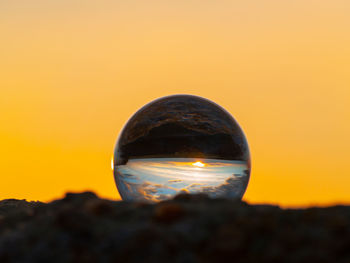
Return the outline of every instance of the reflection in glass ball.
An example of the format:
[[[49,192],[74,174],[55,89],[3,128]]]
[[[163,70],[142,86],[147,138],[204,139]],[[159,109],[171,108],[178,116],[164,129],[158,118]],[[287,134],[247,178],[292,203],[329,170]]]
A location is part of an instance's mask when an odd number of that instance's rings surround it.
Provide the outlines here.
[[[189,95],[174,95],[155,100],[146,105],[133,115],[122,130],[115,149],[113,164],[115,181],[120,194],[123,200],[142,201],[160,201],[168,199],[182,192],[189,193],[207,193],[210,197],[237,198],[242,198],[248,184],[250,173],[250,155],[246,139],[240,127],[227,111],[211,101],[200,97]]]

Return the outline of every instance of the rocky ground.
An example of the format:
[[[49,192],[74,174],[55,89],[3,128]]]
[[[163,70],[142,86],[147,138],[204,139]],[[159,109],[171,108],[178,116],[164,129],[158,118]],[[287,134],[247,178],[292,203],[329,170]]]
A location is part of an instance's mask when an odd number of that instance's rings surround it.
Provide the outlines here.
[[[325,208],[314,208],[295,210],[284,210],[274,206],[249,205],[243,202],[220,199],[210,199],[202,195],[180,195],[173,200],[155,204],[117,202],[100,199],[92,193],[87,192],[79,194],[67,194],[65,198],[50,203],[28,202],[21,200],[4,200],[0,202],[0,262],[144,262],[338,262],[350,263],[350,207],[340,206]]]

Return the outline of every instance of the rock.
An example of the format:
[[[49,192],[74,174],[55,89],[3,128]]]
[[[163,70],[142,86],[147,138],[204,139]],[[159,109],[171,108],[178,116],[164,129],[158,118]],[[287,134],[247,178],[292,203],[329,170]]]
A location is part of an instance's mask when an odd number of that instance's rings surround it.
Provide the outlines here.
[[[171,203],[165,202],[155,207],[155,213],[154,217],[157,222],[167,223],[171,223],[178,220],[179,219],[185,214],[185,212],[182,206],[178,204],[175,203]]]
[[[338,206],[325,208],[291,209],[281,209],[275,206],[265,205],[250,205],[239,200],[211,199],[205,195],[194,195],[182,194],[171,200],[154,204],[104,200],[97,197],[93,192],[77,194],[69,193],[62,199],[47,204],[22,200],[0,200],[0,262],[8,263],[57,262],[229,262],[334,262],[346,263],[350,261],[350,206]]]
[[[0,215],[5,215],[5,214],[18,211],[29,210],[34,207],[41,206],[39,205],[44,205],[44,203],[38,202],[28,202],[25,200],[10,199],[7,199],[0,201]]]
[[[104,215],[109,213],[113,210],[112,209],[111,203],[105,200],[95,199],[90,201],[85,205],[85,206],[88,212],[89,212],[96,215]]]

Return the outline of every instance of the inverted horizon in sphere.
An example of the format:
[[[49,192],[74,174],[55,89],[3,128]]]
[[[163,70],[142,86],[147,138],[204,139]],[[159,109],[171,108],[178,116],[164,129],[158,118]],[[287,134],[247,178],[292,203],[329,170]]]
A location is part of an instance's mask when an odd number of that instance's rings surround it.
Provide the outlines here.
[[[206,99],[190,95],[174,95],[155,100],[143,107],[131,117],[125,126],[116,145],[113,164],[115,180],[120,194],[124,200],[141,200],[158,201],[167,199],[182,191],[193,193],[204,192],[214,197],[242,198],[248,183],[250,172],[250,155],[248,145],[242,130],[230,114],[218,105]]]
[[[124,200],[160,201],[168,199],[177,194],[182,193],[205,193],[214,198],[224,196],[231,198],[241,198],[244,193],[246,185],[248,182],[249,172],[247,164],[242,161],[203,159],[199,161],[189,158],[151,158],[147,159],[135,159],[129,160],[127,164],[118,166],[115,169],[117,176],[116,178],[118,186]],[[201,163],[203,166],[193,165],[197,163]]]

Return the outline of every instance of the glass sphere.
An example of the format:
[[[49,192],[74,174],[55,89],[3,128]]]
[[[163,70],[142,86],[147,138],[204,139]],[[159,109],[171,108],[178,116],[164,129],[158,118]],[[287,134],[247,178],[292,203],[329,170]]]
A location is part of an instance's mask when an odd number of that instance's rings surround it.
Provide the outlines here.
[[[250,173],[250,155],[248,145],[243,132],[238,124],[229,113],[218,105],[206,99],[197,96],[187,95],[174,95],[155,100],[144,106],[132,116],[123,129],[116,144],[113,161],[115,182],[123,200],[136,201],[159,201],[170,199],[180,193],[204,193],[214,198],[218,197],[225,198],[242,198],[248,184]]]

